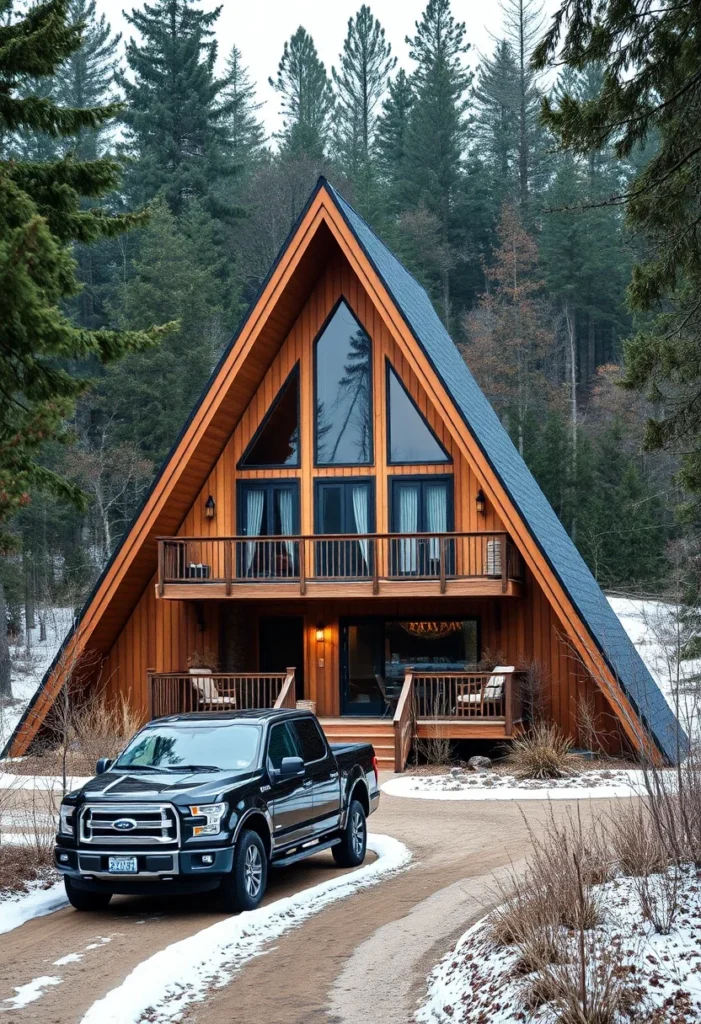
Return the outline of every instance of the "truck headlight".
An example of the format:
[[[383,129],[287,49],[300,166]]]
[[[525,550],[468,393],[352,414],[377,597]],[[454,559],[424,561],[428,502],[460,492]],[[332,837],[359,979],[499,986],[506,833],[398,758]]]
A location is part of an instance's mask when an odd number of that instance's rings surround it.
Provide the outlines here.
[[[217,804],[199,805],[194,805],[189,807],[190,813],[193,817],[205,819],[205,823],[201,825],[195,825],[193,828],[193,836],[214,835],[218,833],[221,829],[221,822],[228,808],[226,803],[215,803]]]
[[[74,836],[74,818],[75,808],[71,805],[62,804],[60,808],[59,823],[59,833],[63,835],[70,836]]]

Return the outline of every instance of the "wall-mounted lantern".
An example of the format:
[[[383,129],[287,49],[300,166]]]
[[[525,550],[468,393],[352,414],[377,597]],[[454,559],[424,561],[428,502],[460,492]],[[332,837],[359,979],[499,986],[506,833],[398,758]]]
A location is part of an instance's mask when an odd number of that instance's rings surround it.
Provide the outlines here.
[[[321,622],[317,623],[315,633],[317,643],[323,643],[325,638],[325,627],[324,623]]]
[[[214,499],[210,493],[205,503],[205,514],[208,519],[213,519],[215,514],[216,505]]]
[[[476,498],[476,505],[477,513],[484,516],[486,509],[486,501],[484,493],[482,489],[480,488],[477,493]]]

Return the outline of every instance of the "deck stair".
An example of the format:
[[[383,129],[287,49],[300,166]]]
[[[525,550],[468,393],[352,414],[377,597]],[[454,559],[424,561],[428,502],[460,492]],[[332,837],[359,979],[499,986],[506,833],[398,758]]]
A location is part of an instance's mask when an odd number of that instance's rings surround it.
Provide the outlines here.
[[[348,743],[367,742],[373,745],[378,761],[379,770],[394,771],[394,763],[395,751],[393,722],[391,718],[344,717],[342,718],[321,718],[320,723],[330,743]]]

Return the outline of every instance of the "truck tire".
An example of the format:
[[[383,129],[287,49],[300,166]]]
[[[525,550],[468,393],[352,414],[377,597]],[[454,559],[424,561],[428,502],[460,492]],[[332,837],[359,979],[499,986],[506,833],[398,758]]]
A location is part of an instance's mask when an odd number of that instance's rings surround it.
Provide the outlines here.
[[[227,913],[255,909],[262,900],[267,884],[267,858],[264,845],[260,837],[256,832],[244,830],[239,837],[235,849],[232,871],[222,879],[217,894],[217,901],[221,910]]]
[[[65,874],[64,879],[66,894],[72,907],[79,911],[97,911],[106,909],[111,899],[112,894],[110,892],[92,891],[76,887],[69,876]]]
[[[341,842],[332,847],[332,853],[335,863],[341,867],[356,867],[363,863],[366,854],[367,836],[366,814],[362,805],[358,800],[353,799],[350,804],[346,826],[341,833]]]

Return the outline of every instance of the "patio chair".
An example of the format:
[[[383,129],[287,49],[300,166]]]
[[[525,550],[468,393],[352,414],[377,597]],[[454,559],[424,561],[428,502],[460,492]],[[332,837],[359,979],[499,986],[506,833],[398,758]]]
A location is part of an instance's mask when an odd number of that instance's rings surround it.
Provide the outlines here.
[[[220,695],[215,682],[210,676],[206,675],[191,676],[192,684],[196,691],[199,702],[209,707],[227,707],[232,709],[236,709],[236,699],[235,695]]]
[[[515,671],[515,666],[495,666],[487,683],[479,692],[457,694],[458,714],[462,713],[459,705],[479,705],[489,704],[493,705],[503,702],[506,677]]]
[[[393,718],[399,701],[399,694],[389,694],[386,681],[380,674],[375,674],[375,678],[382,695],[385,705],[385,709],[381,717],[385,718],[390,712]]]

